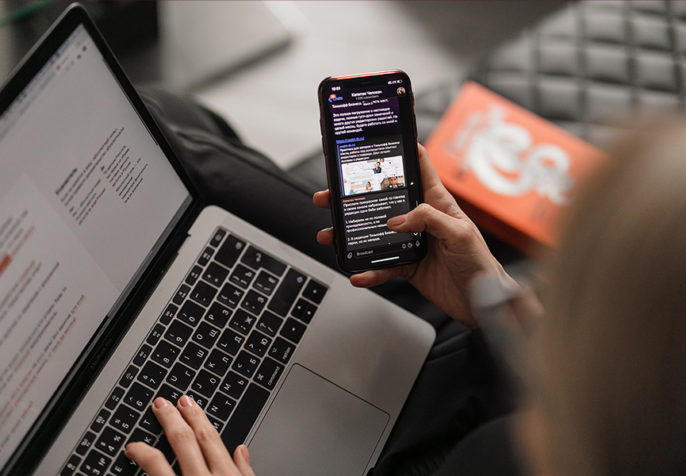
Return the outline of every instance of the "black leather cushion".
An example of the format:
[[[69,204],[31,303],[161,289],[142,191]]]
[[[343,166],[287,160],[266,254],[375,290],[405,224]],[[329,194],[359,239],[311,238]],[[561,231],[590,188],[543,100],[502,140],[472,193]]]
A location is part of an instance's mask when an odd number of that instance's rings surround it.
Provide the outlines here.
[[[585,1],[570,4],[522,33],[519,37],[499,47],[479,63],[470,76],[484,85],[588,141],[600,145],[622,133],[622,129],[611,122],[635,112],[652,113],[674,110],[683,106],[686,44],[686,3],[675,1]]]

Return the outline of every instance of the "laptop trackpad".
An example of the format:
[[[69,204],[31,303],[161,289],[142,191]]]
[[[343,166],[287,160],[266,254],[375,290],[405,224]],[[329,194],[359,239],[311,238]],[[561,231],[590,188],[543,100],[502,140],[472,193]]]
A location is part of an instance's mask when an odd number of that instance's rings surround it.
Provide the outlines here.
[[[257,432],[249,444],[252,466],[256,474],[261,476],[278,475],[359,475],[363,473],[389,420],[388,414],[303,367],[296,364],[292,368]]]

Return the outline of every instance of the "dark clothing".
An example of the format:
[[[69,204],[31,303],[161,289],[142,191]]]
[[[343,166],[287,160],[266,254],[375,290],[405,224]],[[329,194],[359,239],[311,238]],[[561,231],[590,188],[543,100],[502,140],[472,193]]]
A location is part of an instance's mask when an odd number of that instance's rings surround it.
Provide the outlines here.
[[[394,281],[373,290],[426,320],[437,330],[437,338],[403,410],[377,464],[374,475],[477,474],[518,475],[507,440],[504,416],[513,409],[512,391],[490,354],[479,331],[467,329],[451,319],[425,299],[405,281]],[[194,103],[154,88],[145,88],[139,92],[163,130],[192,180],[208,202],[218,205],[332,268],[337,269],[332,248],[318,245],[315,240],[316,231],[331,225],[330,212],[313,207],[311,195],[313,191],[280,169],[263,155],[245,146],[225,121]]]
[[[374,169],[373,167],[373,172],[376,174],[383,172],[382,171],[381,167],[375,167]]]

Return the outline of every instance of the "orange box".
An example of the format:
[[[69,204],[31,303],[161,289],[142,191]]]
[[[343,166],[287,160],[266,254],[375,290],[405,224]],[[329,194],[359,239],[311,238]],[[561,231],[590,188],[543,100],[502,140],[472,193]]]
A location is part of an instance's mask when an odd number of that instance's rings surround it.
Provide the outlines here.
[[[429,154],[445,185],[456,197],[465,211],[478,226],[525,252],[533,252],[535,243],[553,247],[556,241],[556,222],[562,209],[569,203],[580,180],[606,157],[601,151],[536,115],[509,101],[474,82],[466,82],[425,145]]]

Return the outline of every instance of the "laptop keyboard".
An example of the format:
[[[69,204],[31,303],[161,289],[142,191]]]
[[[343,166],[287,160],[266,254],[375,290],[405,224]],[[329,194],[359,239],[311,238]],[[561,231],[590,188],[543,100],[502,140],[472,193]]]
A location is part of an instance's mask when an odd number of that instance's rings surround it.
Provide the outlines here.
[[[222,228],[218,228],[157,321],[90,424],[61,471],[61,475],[83,474],[92,476],[137,474],[141,470],[123,454],[124,445],[132,441],[145,441],[161,450],[177,473],[180,473],[172,450],[151,409],[151,402],[159,395],[174,403],[184,394],[191,396],[205,411],[230,451],[243,442],[278,381],[325,295],[327,287],[253,246]]]

